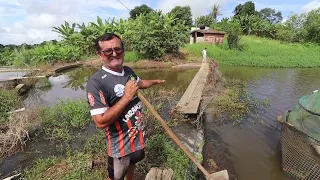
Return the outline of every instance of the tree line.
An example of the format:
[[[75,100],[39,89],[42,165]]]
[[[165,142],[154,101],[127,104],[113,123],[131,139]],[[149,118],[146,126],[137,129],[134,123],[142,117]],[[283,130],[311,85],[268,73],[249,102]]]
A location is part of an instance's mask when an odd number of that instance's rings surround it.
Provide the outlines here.
[[[114,18],[104,19],[98,16],[95,22],[84,23],[80,24],[66,22],[57,27],[53,27],[52,31],[57,32],[62,39],[61,41],[49,41],[38,44],[30,45],[26,44],[18,45],[0,45],[0,65],[17,65],[47,63],[53,63],[57,61],[74,61],[82,57],[95,54],[94,41],[98,36],[106,32],[113,32],[119,34],[124,41],[125,47],[128,51],[134,51],[142,55],[143,58],[154,59],[161,59],[167,54],[177,54],[180,47],[189,42],[189,35],[191,27],[207,26],[213,29],[224,31],[228,34],[228,42],[235,42],[234,45],[229,43],[229,47],[235,49],[242,49],[237,46],[241,35],[252,35],[269,38],[292,43],[320,43],[320,8],[303,14],[291,14],[284,22],[281,12],[271,8],[264,8],[258,11],[256,10],[255,5],[252,0],[236,6],[231,17],[225,17],[218,21],[218,17],[223,15],[219,5],[212,5],[210,11],[207,15],[199,16],[193,21],[190,6],[176,6],[169,13],[164,13],[159,10],[155,10],[145,4],[136,7],[130,11],[130,18],[117,20]]]

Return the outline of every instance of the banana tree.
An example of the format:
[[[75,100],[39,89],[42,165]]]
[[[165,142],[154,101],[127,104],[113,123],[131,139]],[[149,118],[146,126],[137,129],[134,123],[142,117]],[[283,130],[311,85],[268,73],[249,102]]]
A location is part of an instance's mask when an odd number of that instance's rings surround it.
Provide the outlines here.
[[[59,27],[53,27],[53,30],[51,31],[56,32],[60,34],[60,38],[61,37],[64,39],[68,39],[71,35],[75,33],[76,31],[75,32],[76,23],[72,23],[71,25],[67,22],[65,20],[65,24],[63,24]]]
[[[103,21],[98,15],[97,18],[97,23],[91,22],[90,24],[97,29],[100,35],[101,35],[107,32],[115,32],[117,29],[117,24],[115,20],[114,21],[114,17],[111,22],[110,19],[110,17],[108,20],[104,20],[104,23]]]

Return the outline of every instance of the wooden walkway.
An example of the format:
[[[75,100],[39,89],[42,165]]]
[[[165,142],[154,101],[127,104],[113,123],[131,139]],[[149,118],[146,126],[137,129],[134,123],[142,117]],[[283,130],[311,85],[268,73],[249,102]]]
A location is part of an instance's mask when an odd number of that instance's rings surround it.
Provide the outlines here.
[[[176,109],[177,111],[183,114],[197,114],[200,103],[201,98],[203,89],[206,83],[207,77],[209,73],[209,64],[207,63],[202,63],[202,64],[199,70],[189,85],[187,89],[178,103],[177,102]]]

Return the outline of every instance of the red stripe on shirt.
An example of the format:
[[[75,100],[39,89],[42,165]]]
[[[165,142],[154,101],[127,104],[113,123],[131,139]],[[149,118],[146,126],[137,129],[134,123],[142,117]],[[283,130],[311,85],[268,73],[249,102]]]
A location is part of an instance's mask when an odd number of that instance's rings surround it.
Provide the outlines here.
[[[139,135],[141,148],[144,148],[144,144],[143,131],[141,130],[139,130]]]
[[[134,137],[130,137],[129,135],[130,142],[131,152],[135,152]],[[132,123],[130,119],[127,123],[129,132],[130,132],[130,128],[132,127]]]
[[[119,145],[120,151],[120,155],[123,156],[125,155],[124,145],[123,136],[122,130],[118,121],[115,122],[115,123],[117,130],[119,134],[119,143],[120,147]]]
[[[112,146],[111,148],[112,144],[111,139],[109,128],[110,127],[106,127],[106,132],[108,144],[108,154],[111,158],[112,156]]]

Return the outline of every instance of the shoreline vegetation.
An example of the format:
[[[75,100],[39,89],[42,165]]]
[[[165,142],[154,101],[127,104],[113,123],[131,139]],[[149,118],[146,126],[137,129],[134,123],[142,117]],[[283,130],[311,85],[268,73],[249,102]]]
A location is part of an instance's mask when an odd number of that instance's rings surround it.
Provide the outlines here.
[[[254,36],[241,36],[240,43],[244,45],[244,50],[241,51],[228,49],[228,43],[226,39],[223,44],[217,45],[204,43],[188,44],[180,48],[180,52],[175,55],[167,55],[163,57],[163,60],[158,60],[146,59],[139,53],[132,51],[126,52],[125,59],[125,64],[137,69],[160,68],[169,68],[176,65],[183,64],[201,63],[201,59],[202,57],[201,52],[206,46],[207,50],[207,61],[216,60],[220,65],[237,66],[259,67],[274,68],[305,68],[320,67],[320,62],[318,58],[320,55],[320,46],[312,44],[284,43],[283,42]],[[56,67],[60,65],[72,64],[75,62],[79,62],[88,65],[100,66],[101,63],[97,56],[92,55],[88,58],[78,59],[75,61],[58,61],[50,67]],[[33,66],[19,66],[17,67],[30,68],[39,68],[44,70],[48,70],[49,65],[43,64]]]

